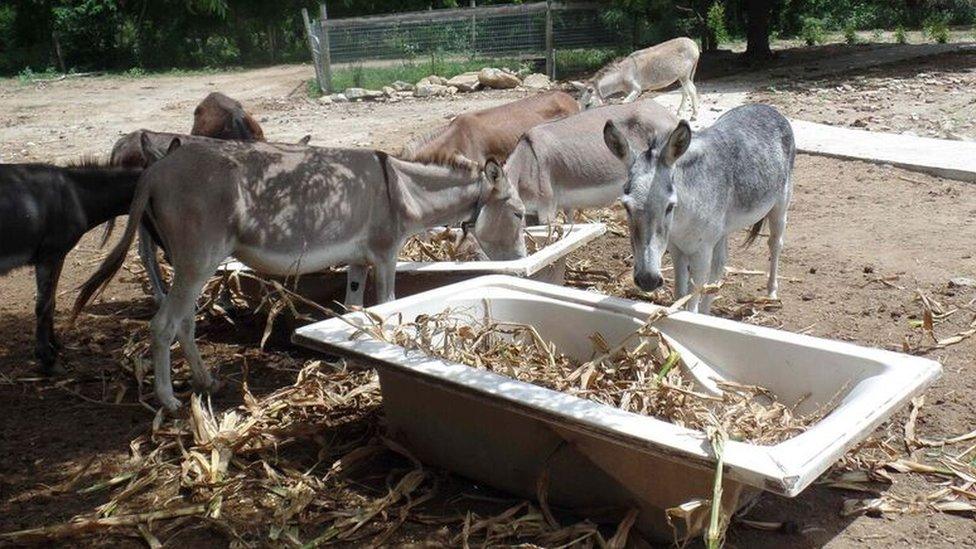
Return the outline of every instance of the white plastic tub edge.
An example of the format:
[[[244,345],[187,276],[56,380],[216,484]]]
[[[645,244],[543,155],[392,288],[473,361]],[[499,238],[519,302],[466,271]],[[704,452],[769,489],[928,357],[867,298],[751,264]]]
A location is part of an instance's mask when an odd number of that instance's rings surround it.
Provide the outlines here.
[[[339,352],[469,397],[498,403],[561,428],[595,436],[651,454],[709,469],[714,468],[714,458],[704,433],[621,410],[461,364],[454,363],[372,339],[349,339],[354,331],[345,321],[363,321],[364,315],[354,312],[343,319],[332,319],[300,328],[293,336],[295,343],[329,352]],[[852,401],[841,403],[832,413],[804,433],[771,447],[732,441],[727,442],[725,456],[727,477],[745,484],[790,497],[800,493],[849,449],[869,434],[893,412],[931,384],[941,373],[941,365],[931,360],[681,311],[661,321],[662,332],[669,323],[704,326],[790,344],[799,348],[825,349],[883,364],[884,383],[874,383]],[[369,308],[381,318],[424,302],[437,303],[473,290],[484,296],[512,292],[583,305],[643,320],[659,306],[507,276],[484,276]]]
[[[450,261],[428,262],[398,261],[397,266],[397,274],[411,273],[486,273],[524,277],[529,277],[561,258],[566,256],[604,234],[607,230],[604,223],[591,223],[567,224],[562,225],[566,232],[562,238],[523,258],[504,261]],[[534,226],[525,228],[527,232],[536,237],[545,237],[549,231],[549,226]],[[229,270],[245,270],[249,268],[237,260],[231,259],[223,264],[222,268]]]

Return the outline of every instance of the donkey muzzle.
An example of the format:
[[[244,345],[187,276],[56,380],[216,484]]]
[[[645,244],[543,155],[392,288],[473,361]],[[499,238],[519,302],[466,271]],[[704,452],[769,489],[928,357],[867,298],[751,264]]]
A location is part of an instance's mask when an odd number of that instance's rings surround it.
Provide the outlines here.
[[[656,274],[648,271],[638,272],[635,271],[634,276],[634,280],[637,286],[642,290],[646,292],[651,292],[660,287],[663,283],[663,278],[660,274]]]

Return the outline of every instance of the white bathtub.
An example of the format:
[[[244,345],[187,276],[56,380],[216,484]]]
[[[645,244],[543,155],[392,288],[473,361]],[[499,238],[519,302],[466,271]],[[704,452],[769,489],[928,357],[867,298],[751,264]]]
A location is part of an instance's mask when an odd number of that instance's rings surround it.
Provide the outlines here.
[[[521,259],[502,261],[485,261],[397,262],[396,295],[402,297],[480,276],[495,274],[507,275],[559,284],[564,282],[566,256],[606,233],[606,227],[603,223],[563,224],[564,237]],[[345,300],[346,276],[345,268],[302,275],[295,286],[297,292],[304,297],[320,304],[327,305]],[[545,238],[550,230],[548,226],[526,227],[527,232],[535,238]],[[242,280],[242,289],[246,295],[252,290],[256,298],[260,300],[261,292],[257,286],[247,280]],[[242,262],[231,260],[222,265],[223,270],[250,270]],[[366,290],[367,303],[373,303],[374,284],[370,273]],[[294,287],[289,280],[288,288]]]
[[[695,499],[710,499],[715,460],[704,433],[412,351],[371,339],[349,339],[354,330],[342,319],[332,319],[298,329],[292,339],[303,346],[360,359],[379,368],[386,416],[392,433],[424,461],[526,497],[535,497],[536,481],[548,463],[550,478],[549,502],[576,509],[639,508],[638,528],[652,537],[671,540],[672,532],[665,519],[665,510]],[[678,346],[694,375],[707,386],[713,378],[765,386],[785,402],[795,402],[808,393],[799,411],[809,411],[836,398],[837,408],[803,434],[770,447],[729,440],[725,454],[725,508],[730,512],[763,490],[791,497],[801,492],[840,457],[940,375],[941,365],[930,360],[680,311],[655,325]],[[479,315],[487,302],[493,318],[530,324],[564,353],[588,358],[592,348],[587,336],[598,330],[611,345],[636,329],[657,306],[512,277],[486,276],[404,298],[369,309],[383,317],[401,312],[405,321],[449,308]],[[346,315],[346,321],[363,322],[362,313]],[[684,534],[696,535],[697,526]]]

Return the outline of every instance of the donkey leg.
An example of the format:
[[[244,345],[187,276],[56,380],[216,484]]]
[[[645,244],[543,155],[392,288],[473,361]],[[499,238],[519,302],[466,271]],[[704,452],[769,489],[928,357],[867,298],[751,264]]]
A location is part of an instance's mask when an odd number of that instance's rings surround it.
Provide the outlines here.
[[[727,259],[727,253],[728,249],[727,242],[727,238],[723,236],[716,244],[713,249],[709,274],[708,283],[712,284],[720,282],[723,278],[725,274],[725,266]],[[715,298],[715,294],[710,294],[702,296],[702,301],[699,307],[699,311],[710,315],[710,307]]]
[[[630,103],[635,101],[639,96],[641,92],[641,88],[637,88],[632,90],[624,99],[622,102],[626,104],[626,103]]]
[[[190,315],[184,318],[177,328],[176,337],[190,366],[193,380],[192,382],[194,390],[200,392],[215,393],[220,389],[220,382],[207,368],[204,364],[195,341],[195,311],[191,311]]]
[[[373,263],[375,275],[377,304],[384,303],[395,299],[396,256],[389,258],[381,259]]]
[[[710,247],[691,255],[689,259],[691,278],[697,290],[707,284],[712,261],[712,248]],[[687,309],[694,312],[698,312],[707,314],[707,310],[703,310],[699,305],[701,301],[701,295],[697,294],[688,302]]]
[[[686,102],[688,95],[687,80],[681,80],[680,83],[681,99],[676,114],[680,117],[681,113],[685,108]]]
[[[139,230],[139,242],[138,247],[139,255],[148,275],[152,289],[155,301],[159,305],[165,295],[165,286],[156,256],[156,249],[151,236],[148,230],[144,226],[140,225]]]
[[[780,256],[784,242],[784,237],[787,221],[788,203],[779,203],[768,213],[766,218],[769,225],[770,235],[768,239],[768,244],[770,255],[769,278],[767,284],[767,296],[772,299],[776,299],[778,290],[778,266]]]
[[[674,298],[679,299],[689,293],[689,264],[688,257],[682,251],[672,248],[669,251],[674,269],[674,279],[675,289]]]
[[[197,298],[209,275],[197,273],[189,277],[181,273],[177,270],[173,286],[150,323],[152,338],[152,351],[154,364],[156,397],[169,413],[175,412],[180,406],[179,400],[174,396],[171,375],[171,364],[170,347],[182,324],[188,317],[192,320]],[[186,345],[186,341],[182,336],[188,335],[184,331],[181,335],[181,345],[184,345],[184,350],[191,349],[187,356],[196,379],[198,375],[190,356],[197,349],[192,345]],[[209,374],[205,374],[204,379],[209,378]]]
[[[700,99],[696,87],[692,79],[688,79],[688,85],[691,102],[692,110],[692,120],[696,119],[698,114]]]
[[[364,293],[367,274],[367,267],[364,265],[356,265],[350,264],[347,270],[347,286],[346,295],[344,303],[346,307],[355,306],[363,306],[364,302]]]
[[[54,332],[54,324],[53,319],[55,308],[57,284],[61,273],[64,256],[35,266],[35,275],[37,291],[35,310],[36,317],[35,356],[40,363],[42,372],[47,375],[57,373],[56,363],[59,345]]]

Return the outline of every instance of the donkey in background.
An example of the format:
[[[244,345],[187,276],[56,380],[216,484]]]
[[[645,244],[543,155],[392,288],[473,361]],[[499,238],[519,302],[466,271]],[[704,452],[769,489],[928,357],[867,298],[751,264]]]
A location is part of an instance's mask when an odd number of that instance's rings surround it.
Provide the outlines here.
[[[334,265],[349,264],[347,304],[362,304],[367,265],[375,268],[378,302],[394,299],[396,256],[406,239],[434,226],[474,219],[474,234],[485,253],[496,260],[524,256],[524,209],[497,162],[489,160],[481,170],[406,162],[371,149],[331,149],[259,143],[225,142],[215,146],[171,144],[168,154],[145,171],[131,206],[125,236],[83,286],[73,308],[76,316],[89,300],[108,283],[121,266],[143,216],[149,217],[170,257],[174,270],[174,283],[151,323],[156,395],[164,408],[172,412],[178,408],[170,377],[170,345],[178,338],[193,372],[193,386],[202,391],[216,388],[210,372],[205,368],[194,341],[196,300],[205,283],[225,258],[232,255],[256,271],[274,275],[298,275],[318,271]]]
[[[416,138],[403,147],[400,157],[405,160],[442,165],[468,163],[474,167],[482,166],[490,157],[502,162],[507,159],[523,134],[534,126],[579,112],[579,106],[570,94],[558,91],[539,94],[491,108],[458,115],[447,126],[439,128],[424,136]]]
[[[794,137],[789,121],[773,108],[765,105],[748,105],[735,108],[722,115],[712,126],[693,135],[688,124],[683,120],[668,137],[653,140],[645,151],[635,151],[613,121],[607,121],[604,131],[606,146],[628,167],[629,173],[622,200],[628,215],[634,258],[634,281],[644,291],[652,291],[662,285],[661,262],[665,249],[670,253],[674,267],[676,299],[689,294],[689,270],[692,283],[699,286],[719,281],[724,274],[730,232],[751,227],[746,246],[758,236],[764,222],[768,222],[770,259],[767,289],[769,298],[776,298],[778,266],[792,191],[792,174],[796,152]],[[709,314],[714,295],[689,300],[688,310]]]
[[[578,114],[532,128],[521,139],[505,166],[505,171],[528,211],[537,213],[540,223],[553,223],[558,211],[570,211],[574,209],[609,206],[619,197],[628,174],[617,158],[605,146],[601,132],[607,120],[613,120],[628,138],[645,145],[659,135],[666,135],[677,125],[678,119],[654,101],[645,100],[634,103],[608,106],[584,111]]]
[[[627,94],[623,101],[627,103],[635,101],[643,91],[661,89],[677,81],[681,87],[682,98],[678,110],[679,115],[686,105],[686,99],[690,100],[693,120],[697,115],[699,104],[699,97],[694,82],[694,78],[700,54],[696,41],[682,36],[645,49],[633,52],[624,59],[611,63],[599,71],[586,86],[580,100],[585,109],[602,105],[608,97],[618,94]]]
[[[36,317],[35,356],[45,374],[55,373],[58,353],[61,347],[54,331],[55,296],[65,257],[86,232],[127,212],[135,191],[142,169],[105,167],[91,161],[84,161],[78,165],[63,167],[41,164],[0,164],[0,277],[17,267],[34,266],[37,291],[35,311]]]
[[[191,131],[191,135],[211,137],[219,139],[226,139],[250,141],[264,141],[265,137],[262,129],[252,116],[244,110],[240,102],[219,92],[212,92],[194,109],[194,121]]]

